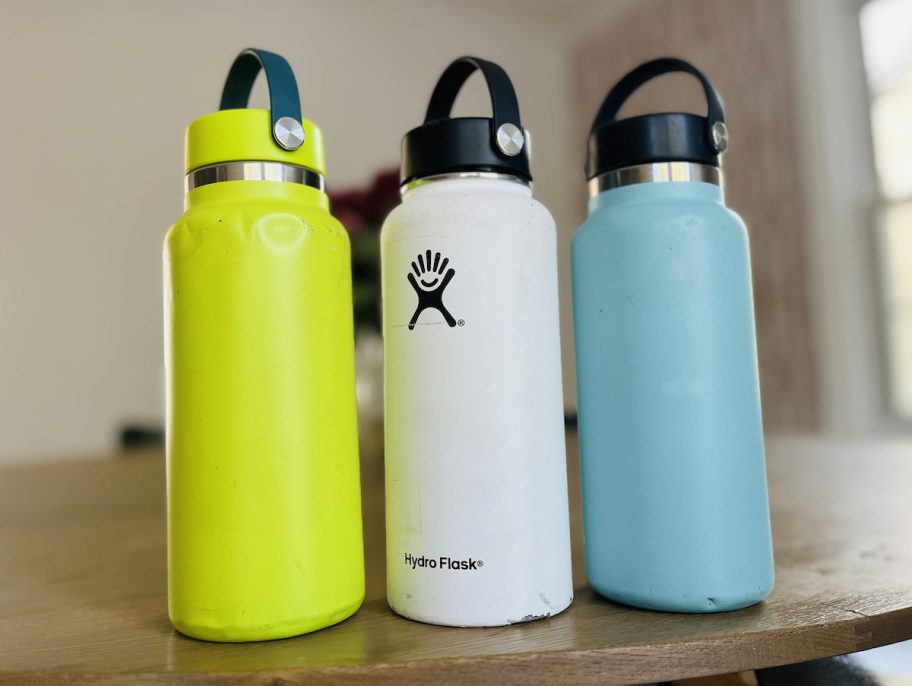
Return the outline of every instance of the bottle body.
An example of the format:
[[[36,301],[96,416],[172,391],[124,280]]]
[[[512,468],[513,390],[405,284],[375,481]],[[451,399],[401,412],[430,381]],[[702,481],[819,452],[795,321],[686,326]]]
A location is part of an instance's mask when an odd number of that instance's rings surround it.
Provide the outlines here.
[[[528,187],[509,179],[468,179],[436,180],[406,192],[402,204],[386,219],[381,236],[385,354],[385,387],[388,599],[396,613],[430,623],[459,626],[497,626],[553,615],[570,605],[572,593],[558,315],[555,226],[548,212],[532,198]]]
[[[697,181],[635,184],[602,192],[590,202],[590,216],[574,237],[572,247],[574,309],[586,563],[589,582],[601,594],[624,603],[652,609],[688,612],[715,612],[747,606],[765,598],[774,583],[747,233],[742,221],[722,204],[720,187]]]
[[[189,192],[187,213],[171,228],[165,242],[165,264],[169,566],[169,608],[172,621],[182,633],[211,641],[244,641],[280,638],[319,629],[350,616],[363,600],[364,580],[354,378],[349,239],[340,224],[328,214],[326,196],[311,187],[268,181],[234,181],[203,186]]]

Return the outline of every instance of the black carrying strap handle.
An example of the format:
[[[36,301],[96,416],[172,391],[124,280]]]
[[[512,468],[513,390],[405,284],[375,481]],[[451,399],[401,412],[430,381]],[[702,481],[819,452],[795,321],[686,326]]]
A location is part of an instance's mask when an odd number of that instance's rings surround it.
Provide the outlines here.
[[[437,83],[431,97],[426,114],[425,124],[435,121],[449,118],[455,100],[465,82],[476,70],[480,70],[486,81],[492,105],[492,144],[496,149],[500,149],[497,140],[497,132],[506,124],[512,124],[521,133],[522,129],[517,98],[512,82],[506,72],[498,65],[492,62],[471,56],[463,56],[451,63],[443,73]]]
[[[281,119],[288,118],[300,129],[302,120],[299,94],[294,73],[288,62],[278,54],[263,50],[250,48],[243,51],[235,60],[230,69],[224,85],[219,110],[247,108],[253,85],[261,69],[265,72],[269,92],[271,116],[271,135],[279,146],[287,150],[293,150],[300,146],[303,141],[303,129],[301,129],[301,141],[294,145],[298,139],[280,135],[279,131],[290,122],[279,123]]]
[[[634,69],[621,79],[607,95],[593,122],[590,135],[603,125],[615,121],[621,107],[634,92],[647,82],[660,75],[675,72],[684,72],[694,76],[701,82],[707,102],[707,134],[712,142],[712,126],[717,122],[724,122],[724,109],[719,95],[703,74],[695,67],[682,59],[665,57],[646,62]]]

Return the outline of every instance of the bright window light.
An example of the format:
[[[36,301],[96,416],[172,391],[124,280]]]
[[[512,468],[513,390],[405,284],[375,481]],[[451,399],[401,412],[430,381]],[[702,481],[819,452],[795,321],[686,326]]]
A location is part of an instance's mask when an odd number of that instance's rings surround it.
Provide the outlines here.
[[[879,213],[881,267],[889,382],[893,409],[899,415],[912,420],[912,0],[872,0],[864,5],[860,17],[864,58],[871,96],[871,121],[875,160],[883,203]]]

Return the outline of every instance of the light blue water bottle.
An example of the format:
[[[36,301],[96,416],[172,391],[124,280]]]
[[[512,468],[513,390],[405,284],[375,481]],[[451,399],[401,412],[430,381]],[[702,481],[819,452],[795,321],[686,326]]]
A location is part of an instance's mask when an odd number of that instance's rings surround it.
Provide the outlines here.
[[[677,612],[717,612],[745,607],[766,598],[774,582],[747,232],[739,216],[724,206],[719,156],[728,144],[722,105],[712,86],[696,68],[680,59],[662,58],[636,67],[611,90],[597,115],[591,131],[586,173],[590,186],[589,216],[572,241],[572,260],[586,566],[591,587],[608,598],[638,607]],[[708,103],[708,115],[661,113],[616,120],[621,104],[646,81],[668,72],[687,72],[701,81]]]

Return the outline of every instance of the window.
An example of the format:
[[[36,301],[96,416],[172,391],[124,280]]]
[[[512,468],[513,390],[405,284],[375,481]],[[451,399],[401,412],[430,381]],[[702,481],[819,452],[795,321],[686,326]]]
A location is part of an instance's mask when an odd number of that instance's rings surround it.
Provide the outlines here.
[[[912,0],[871,0],[863,6],[860,17],[865,66],[871,97],[871,119],[874,153],[881,199],[878,211],[880,254],[888,378],[892,408],[901,417],[912,420],[912,32]]]

